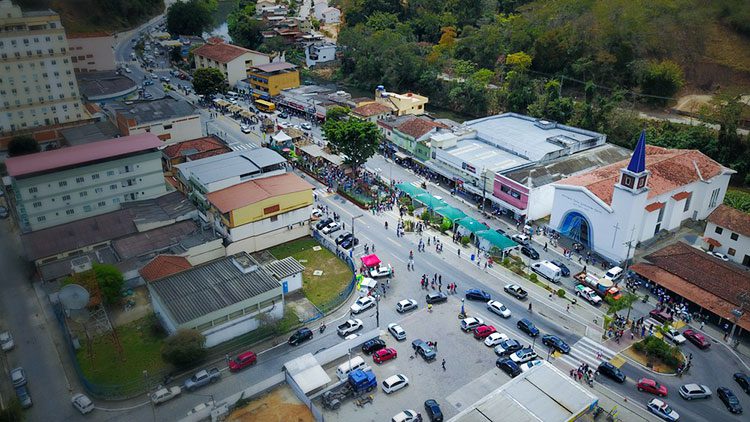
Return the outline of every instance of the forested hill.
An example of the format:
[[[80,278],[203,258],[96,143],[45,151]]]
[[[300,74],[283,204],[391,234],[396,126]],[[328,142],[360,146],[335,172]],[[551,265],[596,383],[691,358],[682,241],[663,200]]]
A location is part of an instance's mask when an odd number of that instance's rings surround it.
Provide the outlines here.
[[[80,32],[84,33],[104,31],[110,32],[134,27],[165,10],[163,0],[11,0],[16,4],[22,7],[24,11],[35,10],[52,9],[59,13],[67,32],[72,33]]]

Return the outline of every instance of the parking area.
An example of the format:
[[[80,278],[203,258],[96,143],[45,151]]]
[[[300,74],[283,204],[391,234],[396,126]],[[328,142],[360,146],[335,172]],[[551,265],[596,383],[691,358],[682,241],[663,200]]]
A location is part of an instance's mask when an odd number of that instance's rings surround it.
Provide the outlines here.
[[[496,356],[492,348],[485,345],[483,341],[475,339],[471,333],[463,332],[459,327],[460,321],[457,317],[461,307],[460,296],[452,294],[447,303],[434,305],[432,312],[428,312],[421,297],[419,309],[403,315],[399,321],[381,320],[381,339],[385,340],[387,347],[395,348],[399,354],[397,358],[381,364],[374,364],[371,356],[365,356],[359,348],[352,351],[352,356],[363,356],[376,375],[379,386],[375,392],[373,402],[360,407],[353,400],[349,400],[336,411],[324,411],[327,419],[342,421],[383,421],[406,409],[412,409],[424,414],[423,402],[428,399],[434,399],[438,401],[446,418],[450,418],[481,397],[508,381],[510,377],[495,367]],[[515,329],[516,318],[504,319],[488,312],[482,303],[466,303],[466,311],[471,316],[479,316],[488,324],[494,325],[498,331],[517,339],[523,344],[530,344],[532,339]],[[437,355],[434,361],[427,362],[419,355],[415,356],[411,342],[417,338],[427,341],[437,341]],[[404,374],[409,380],[409,386],[389,395],[384,393],[381,387],[383,379],[396,374]],[[407,333],[407,339],[398,342],[386,329],[390,322],[398,322]],[[540,355],[546,356],[538,346],[537,351]],[[445,371],[441,366],[444,358],[446,363]],[[481,377],[481,382],[471,383]]]

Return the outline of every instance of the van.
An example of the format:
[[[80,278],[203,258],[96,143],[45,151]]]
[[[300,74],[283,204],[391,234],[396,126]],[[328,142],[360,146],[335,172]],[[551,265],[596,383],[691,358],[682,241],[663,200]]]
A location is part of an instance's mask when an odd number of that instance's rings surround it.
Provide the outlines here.
[[[347,362],[338,366],[336,370],[336,374],[341,381],[347,380],[349,373],[354,371],[360,369],[364,371],[371,369],[364,360],[361,356],[356,356]]]
[[[623,273],[623,269],[618,266],[617,266],[610,268],[606,273],[604,277],[605,278],[609,280],[614,282],[618,280],[622,275]]]
[[[559,283],[561,278],[561,269],[555,265],[550,262],[545,260],[537,263],[532,264],[532,270],[539,274],[543,277],[554,283]]]

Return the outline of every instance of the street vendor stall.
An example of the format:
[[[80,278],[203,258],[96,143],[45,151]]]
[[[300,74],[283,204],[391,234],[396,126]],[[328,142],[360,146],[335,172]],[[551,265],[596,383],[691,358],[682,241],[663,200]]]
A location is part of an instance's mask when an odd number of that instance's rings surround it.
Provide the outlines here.
[[[364,256],[361,259],[362,263],[365,267],[370,268],[378,266],[381,262],[380,258],[375,254],[372,254]]]

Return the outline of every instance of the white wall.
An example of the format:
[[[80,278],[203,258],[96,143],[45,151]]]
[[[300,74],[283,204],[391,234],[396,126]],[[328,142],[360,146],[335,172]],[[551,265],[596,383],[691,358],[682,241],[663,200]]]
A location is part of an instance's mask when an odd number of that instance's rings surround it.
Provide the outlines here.
[[[289,293],[296,291],[302,288],[302,273],[299,273],[285,278],[281,280],[282,283],[286,281]]]
[[[704,237],[708,237],[716,240],[722,245],[719,247],[713,247],[711,250],[722,253],[727,255],[730,260],[739,264],[742,264],[746,256],[750,256],[750,237],[737,233],[738,237],[737,240],[732,240],[731,236],[734,232],[726,228],[722,228],[722,233],[720,234],[716,233],[717,225],[711,222],[708,222],[704,233]],[[731,248],[735,251],[734,255],[729,255],[729,249]]]
[[[158,122],[150,122],[146,124],[136,126],[129,129],[129,135],[131,135],[149,132],[156,135],[167,144],[171,144],[187,140],[199,138],[202,134],[201,120],[199,115],[193,115],[166,120]],[[169,129],[165,129],[164,125],[171,125],[173,126]],[[164,139],[164,135],[169,135],[169,139]]]
[[[258,328],[259,324],[256,318],[258,315],[257,313],[253,315],[248,315],[211,328],[202,332],[206,337],[206,347],[211,347],[239,336],[245,334]],[[266,311],[275,319],[283,318],[284,314],[284,308],[283,303],[277,303],[271,311]]]
[[[286,173],[286,168],[281,169],[263,173],[258,173],[250,177],[240,178],[239,175],[209,183],[203,186],[208,193],[213,192],[229,187],[233,186],[246,181],[262,177],[268,177],[282,174]]]
[[[248,238],[229,244],[226,249],[227,256],[244,251],[249,253],[265,249],[284,243],[310,235],[310,227],[306,224],[302,226],[295,226],[290,230],[285,227],[275,231],[258,236]]]
[[[221,238],[219,238],[212,241],[204,243],[188,249],[187,253],[184,255],[190,264],[194,266],[227,256],[226,255],[226,251]]]
[[[527,220],[537,220],[546,217],[552,212],[555,188],[551,183],[540,187],[531,189],[529,195],[527,210]]]
[[[277,221],[271,221],[272,219],[268,218],[229,229],[230,241],[237,241],[256,236],[268,233],[281,229],[288,230],[288,226],[299,226],[300,223],[307,223],[312,212],[312,205],[276,215]]]

